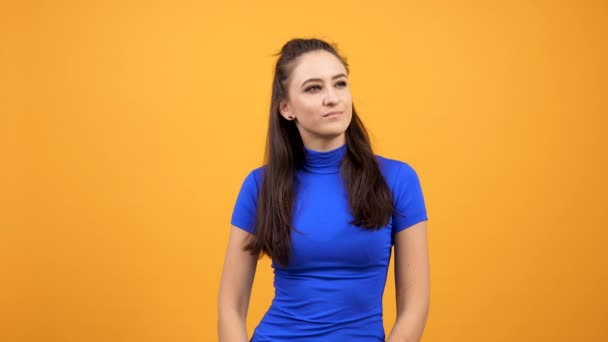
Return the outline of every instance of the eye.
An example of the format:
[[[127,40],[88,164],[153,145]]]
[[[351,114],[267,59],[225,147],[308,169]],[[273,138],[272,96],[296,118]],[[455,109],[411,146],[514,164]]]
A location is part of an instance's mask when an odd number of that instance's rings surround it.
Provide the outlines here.
[[[336,84],[336,85],[340,85],[342,87],[346,87],[347,83],[346,81],[341,81],[337,83]]]
[[[306,92],[310,92],[313,89],[320,89],[320,86],[316,85],[312,85],[314,86],[311,86],[305,89]]]

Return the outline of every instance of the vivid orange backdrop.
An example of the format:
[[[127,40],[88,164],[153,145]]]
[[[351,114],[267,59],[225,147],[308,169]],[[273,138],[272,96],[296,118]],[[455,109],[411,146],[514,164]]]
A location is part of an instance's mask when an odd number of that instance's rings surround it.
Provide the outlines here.
[[[608,235],[607,69],[608,9],[605,1],[380,1],[374,2],[328,1],[3,1],[0,8],[0,141],[2,156],[0,203],[0,339],[4,341],[130,341],[215,341],[217,292],[234,201],[244,176],[262,162],[274,53],[291,37],[319,37],[336,43],[350,63],[354,101],[373,138],[375,153],[409,162],[419,173],[428,208],[432,282],[431,309],[423,341],[607,341]],[[263,258],[255,279],[247,326],[250,334],[268,307],[273,294],[270,262]],[[384,300],[387,335],[395,318],[394,283],[391,265]]]

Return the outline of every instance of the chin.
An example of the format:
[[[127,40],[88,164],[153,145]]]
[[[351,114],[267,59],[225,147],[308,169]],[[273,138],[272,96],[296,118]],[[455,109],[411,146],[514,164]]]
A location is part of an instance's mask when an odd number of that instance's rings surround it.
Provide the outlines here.
[[[328,130],[321,132],[320,136],[321,135],[330,138],[334,138],[339,136],[345,134],[346,130],[347,127],[344,127],[344,129],[340,129]]]

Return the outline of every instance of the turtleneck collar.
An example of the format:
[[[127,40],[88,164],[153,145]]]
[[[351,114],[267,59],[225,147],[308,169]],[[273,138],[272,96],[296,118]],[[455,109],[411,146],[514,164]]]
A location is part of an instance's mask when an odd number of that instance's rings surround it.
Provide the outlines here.
[[[332,150],[322,152],[311,150],[304,147],[306,159],[302,166],[304,170],[312,173],[323,174],[331,174],[340,172],[340,164],[347,150],[346,144]]]

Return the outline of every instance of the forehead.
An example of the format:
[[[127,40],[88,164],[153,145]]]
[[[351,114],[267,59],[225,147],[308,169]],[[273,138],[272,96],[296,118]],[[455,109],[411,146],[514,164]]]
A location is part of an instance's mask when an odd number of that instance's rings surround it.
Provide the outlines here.
[[[332,53],[322,50],[304,53],[297,59],[297,64],[292,73],[291,77],[295,84],[299,85],[302,82],[309,78],[314,78],[331,79],[331,77],[337,74],[342,73],[346,74],[346,69],[339,59]]]

